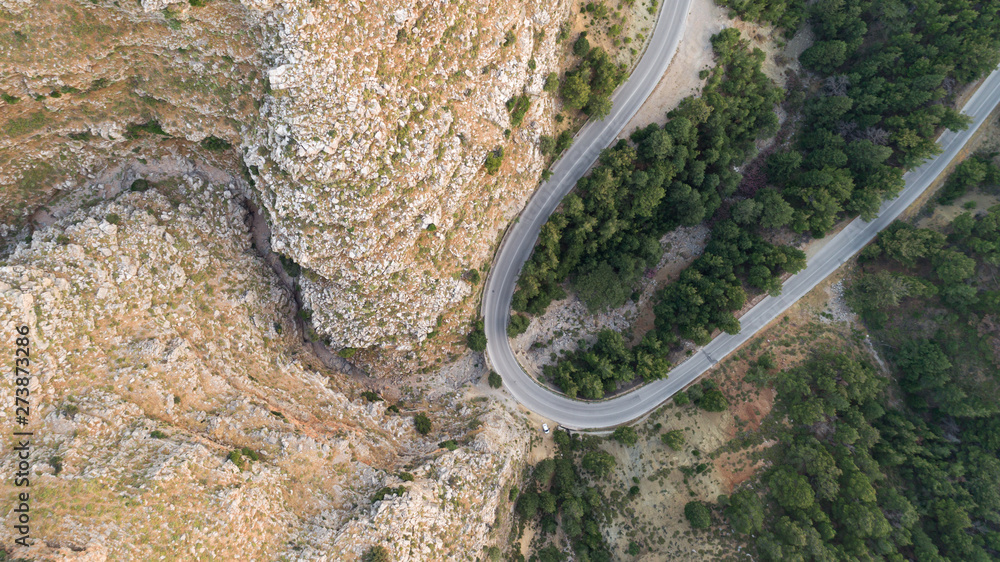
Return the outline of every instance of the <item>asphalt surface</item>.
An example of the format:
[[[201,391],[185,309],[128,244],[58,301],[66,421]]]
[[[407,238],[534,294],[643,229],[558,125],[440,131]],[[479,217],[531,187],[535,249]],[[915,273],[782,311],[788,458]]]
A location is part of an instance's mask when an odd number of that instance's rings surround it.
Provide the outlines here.
[[[574,144],[552,168],[553,174],[549,181],[541,185],[506,235],[492,267],[484,293],[483,312],[488,343],[486,353],[491,365],[503,378],[504,386],[513,397],[530,411],[570,429],[605,429],[637,420],[657,407],[740,346],[782,313],[861,249],[917,199],[955,158],[1000,100],[1000,69],[991,73],[962,110],[974,120],[968,129],[958,133],[947,131],[938,139],[942,153],[905,174],[906,186],[897,198],[882,205],[878,217],[870,223],[857,218],[835,235],[808,261],[806,269],[788,279],[779,297],[767,297],[741,317],[741,331],[736,335],[722,334],[671,371],[668,378],[653,382],[611,399],[599,401],[574,400],[543,387],[522,370],[513,353],[506,334],[511,302],[521,267],[530,256],[541,227],[563,198],[596,160],[601,150],[610,144],[652,91],[676,50],[690,0],[675,4],[665,4],[647,51],[629,79],[613,96],[613,111],[606,120],[589,123],[581,129]]]

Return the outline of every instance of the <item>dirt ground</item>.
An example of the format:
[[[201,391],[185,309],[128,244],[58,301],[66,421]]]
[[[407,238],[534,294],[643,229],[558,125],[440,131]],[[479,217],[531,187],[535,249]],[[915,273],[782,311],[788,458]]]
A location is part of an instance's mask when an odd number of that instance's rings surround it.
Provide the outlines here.
[[[672,109],[685,97],[698,94],[705,81],[698,76],[700,71],[711,67],[713,60],[710,37],[725,28],[729,22],[724,9],[716,5],[713,0],[692,0],[692,4],[684,25],[684,31],[677,50],[669,66],[654,91],[643,105],[622,131],[619,138],[625,138],[635,130],[651,123],[665,124],[666,120],[666,113]]]

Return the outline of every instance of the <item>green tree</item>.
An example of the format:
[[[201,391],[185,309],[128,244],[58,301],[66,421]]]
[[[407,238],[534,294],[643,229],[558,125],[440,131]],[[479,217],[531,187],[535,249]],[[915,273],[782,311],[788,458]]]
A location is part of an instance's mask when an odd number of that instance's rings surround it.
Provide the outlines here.
[[[794,211],[791,205],[773,188],[766,188],[757,192],[753,199],[760,205],[759,225],[763,228],[779,228],[785,226],[791,221]]]
[[[573,54],[579,57],[583,57],[590,53],[591,48],[587,37],[587,32],[581,32],[573,45]]]
[[[502,378],[499,374],[491,370],[488,376],[488,383],[490,387],[496,389],[501,387],[503,383]]]
[[[616,465],[615,458],[610,454],[601,450],[588,451],[583,457],[582,462],[582,467],[593,473],[596,477],[601,478],[607,476]]]
[[[830,41],[817,41],[800,55],[799,59],[803,66],[809,69],[825,74],[831,74],[845,62],[847,55],[847,45],[844,41],[838,40],[832,40]]]
[[[530,323],[530,319],[526,316],[515,313],[511,315],[507,330],[509,337],[515,337],[524,333],[527,329]]]
[[[524,491],[521,495],[518,501],[518,510],[524,518],[529,520],[534,518],[537,513],[538,509],[539,498],[537,493],[533,491]]]
[[[941,280],[944,284],[956,284],[964,281],[972,277],[975,272],[976,262],[962,253],[957,251],[944,249],[936,252],[932,259],[935,273]]]
[[[487,345],[487,339],[485,334],[483,322],[481,320],[474,323],[472,331],[469,332],[466,339],[467,346],[473,351],[477,352],[481,352],[485,350]]]
[[[617,428],[616,428],[612,435],[612,438],[617,441],[628,447],[634,446],[638,441],[638,434],[634,428],[630,426],[622,426]]]
[[[566,74],[560,88],[560,94],[566,107],[576,110],[582,109],[588,103],[590,96],[590,86],[588,77],[582,72],[577,71]]]
[[[726,410],[729,405],[724,395],[718,389],[710,389],[705,392],[698,404],[699,407],[707,411],[714,412],[720,412]]]
[[[550,72],[547,76],[543,87],[544,91],[549,92],[555,92],[559,86],[559,82],[558,73],[554,72]]]
[[[609,115],[612,108],[612,101],[608,95],[595,95],[591,94],[588,98],[587,104],[583,107],[583,111],[590,117],[597,120],[602,120]]]
[[[592,312],[616,308],[625,304],[631,293],[630,281],[634,276],[635,270],[627,272],[624,277],[617,272],[611,264],[603,261],[594,268],[578,277],[574,282],[574,286],[580,298]]]
[[[423,435],[429,434],[432,428],[432,423],[429,417],[423,413],[417,413],[414,417],[414,426],[417,432]]]
[[[555,153],[560,154],[570,147],[574,139],[572,134],[569,130],[564,130],[558,135],[556,142],[556,146]]]
[[[751,534],[759,533],[763,527],[764,513],[764,507],[759,497],[754,491],[743,488],[730,496],[730,502],[725,511],[727,517],[730,524],[738,533]]]
[[[783,466],[776,470],[769,479],[771,492],[777,502],[784,508],[805,510],[813,506],[815,497],[813,490],[808,481],[802,476]]]
[[[696,529],[704,529],[710,527],[712,523],[711,513],[704,503],[697,501],[692,501],[685,504],[684,513],[691,526]]]

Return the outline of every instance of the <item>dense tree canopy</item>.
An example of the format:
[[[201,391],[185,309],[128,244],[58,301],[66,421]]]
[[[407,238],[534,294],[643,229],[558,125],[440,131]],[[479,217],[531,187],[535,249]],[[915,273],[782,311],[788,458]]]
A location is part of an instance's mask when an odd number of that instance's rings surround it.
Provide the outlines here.
[[[762,480],[766,485],[763,497],[748,487],[733,494],[724,512],[736,531],[757,535],[754,545],[762,559],[987,561],[1000,558],[1000,405],[995,398],[1000,389],[1000,355],[995,350],[1000,334],[989,319],[1000,312],[994,275],[999,261],[993,261],[1000,236],[999,206],[977,215],[963,214],[952,221],[947,238],[938,232],[900,224],[890,226],[864,253],[864,267],[850,287],[851,302],[875,330],[876,345],[893,372],[891,381],[866,362],[842,353],[824,352],[773,379],[777,394],[773,412],[787,422],[772,450],[772,469]]]

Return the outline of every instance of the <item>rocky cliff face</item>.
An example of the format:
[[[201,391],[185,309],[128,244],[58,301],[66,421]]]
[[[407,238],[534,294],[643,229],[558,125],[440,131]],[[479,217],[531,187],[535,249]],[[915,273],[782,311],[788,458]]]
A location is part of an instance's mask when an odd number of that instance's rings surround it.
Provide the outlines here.
[[[388,547],[396,561],[473,557],[502,537],[507,490],[521,468],[528,441],[520,418],[495,402],[469,400],[451,392],[422,403],[421,388],[408,388],[402,414],[362,400],[355,382],[326,368],[300,344],[294,295],[265,263],[249,232],[245,197],[260,205],[273,230],[272,246],[304,267],[300,293],[318,332],[336,347],[375,347],[390,353],[416,351],[429,334],[466,323],[475,299],[467,270],[484,267],[501,229],[536,185],[543,161],[536,148],[538,136],[550,131],[551,100],[541,87],[553,66],[556,32],[569,6],[564,0],[412,3],[126,0],[0,0],[0,237],[7,247],[0,263],[0,320],[5,334],[21,323],[31,328],[35,443],[33,480],[36,546],[13,553],[33,559],[127,560],[219,558],[353,560],[374,543]],[[504,102],[526,91],[533,103],[522,125],[513,126]],[[415,434],[410,416],[419,404],[432,415],[435,430],[426,437]],[[505,158],[494,176],[482,170],[487,153],[502,148]],[[9,455],[0,470],[0,492],[12,495]],[[13,549],[10,525],[0,530],[0,548]],[[450,438],[461,444],[454,452],[436,447]],[[417,384],[442,387],[441,373]],[[374,502],[371,496],[385,486],[396,491]],[[11,427],[10,410],[0,410],[0,422]],[[463,371],[451,378],[465,382],[477,373]],[[1,392],[14,393],[8,377]]]
[[[510,2],[476,0],[456,2],[419,2],[403,5],[387,2],[289,3],[275,16],[278,34],[275,65],[268,71],[271,91],[261,112],[267,122],[246,141],[246,160],[256,177],[260,197],[271,218],[276,248],[309,270],[301,284],[318,332],[340,347],[386,346],[407,351],[441,326],[467,322],[474,288],[462,276],[468,270],[485,266],[500,231],[537,184],[543,162],[536,145],[539,135],[550,130],[551,99],[542,91],[546,75],[555,66],[554,51],[557,32],[569,6],[561,0]],[[525,92],[535,99],[523,125],[513,128],[505,102]],[[483,165],[488,153],[502,147],[505,161],[495,176],[486,174]]]
[[[487,264],[499,233],[537,184],[544,162],[537,149],[538,136],[551,131],[551,96],[542,90],[546,75],[556,66],[555,39],[569,9],[567,0],[388,3],[247,0],[243,2],[146,0],[140,2],[0,0],[0,159],[0,214],[7,224],[22,224],[41,205],[50,204],[71,186],[122,160],[153,158],[179,140],[210,143],[217,137],[239,147],[273,229],[275,247],[308,270],[301,287],[318,333],[338,347],[380,347],[409,352],[432,332],[466,324],[476,288],[462,275]],[[522,125],[513,126],[505,102],[525,92],[533,102]],[[487,154],[503,150],[503,163],[494,176],[483,171]]]
[[[420,560],[479,551],[496,541],[497,510],[526,450],[526,438],[515,419],[498,405],[444,398],[430,438],[416,435],[408,415],[387,413],[384,402],[368,404],[348,396],[356,392],[342,377],[329,377],[300,346],[290,316],[291,297],[252,249],[238,181],[216,169],[179,158],[156,163],[169,173],[147,172],[148,191],[123,193],[60,218],[17,247],[0,270],[0,315],[6,335],[22,322],[31,329],[34,451],[33,514],[38,543],[31,549],[14,549],[14,554],[41,560],[67,555],[118,560],[171,558],[300,559],[352,560],[371,545],[384,543],[398,560]],[[5,497],[14,494],[11,452],[7,447],[0,478]],[[375,489],[403,484],[403,492],[372,503]],[[442,451],[433,443],[451,437],[465,444],[456,451]],[[405,464],[416,479],[404,484],[393,474]],[[10,525],[0,532],[5,549],[14,545]],[[3,409],[0,423],[14,427],[11,409]],[[3,392],[13,396],[11,377],[6,377]]]

